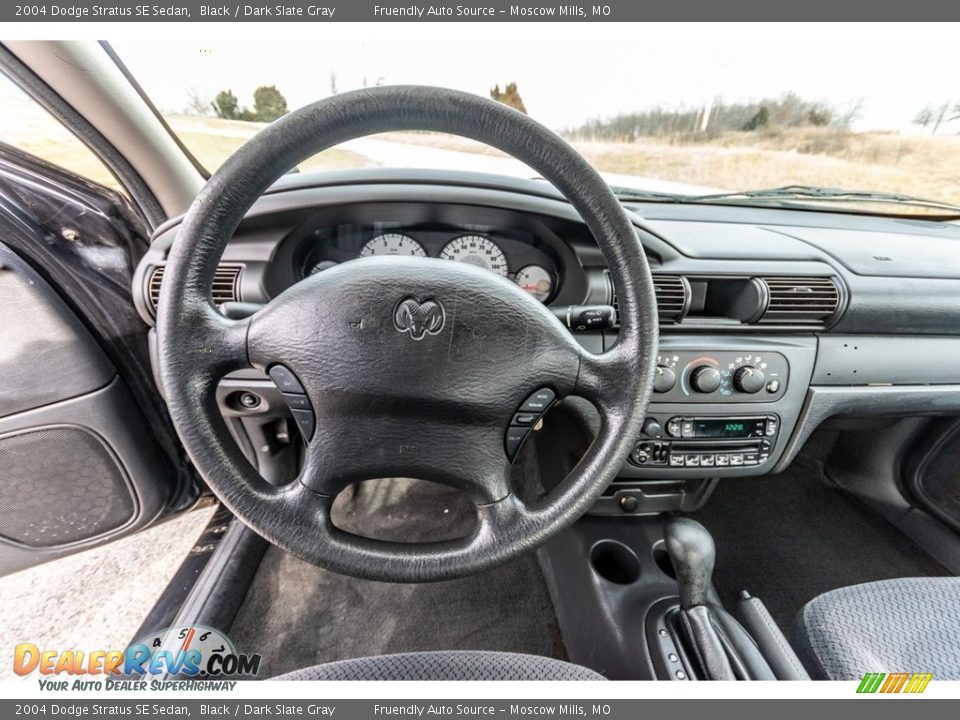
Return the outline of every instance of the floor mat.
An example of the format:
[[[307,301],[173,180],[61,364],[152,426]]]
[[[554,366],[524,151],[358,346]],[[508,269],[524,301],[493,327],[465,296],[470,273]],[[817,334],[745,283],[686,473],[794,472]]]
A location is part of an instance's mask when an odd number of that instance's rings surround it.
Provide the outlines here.
[[[325,571],[273,547],[267,551],[229,635],[242,652],[259,652],[263,657],[262,676],[269,677],[288,671],[335,660],[407,651],[472,649],[510,651],[565,658],[554,611],[534,554],[481,574],[457,580],[423,584],[392,584],[360,580]],[[384,539],[404,537],[408,541],[458,536],[471,526],[471,509],[458,493],[430,484],[399,480],[387,480],[363,484],[360,491],[339,501],[335,521],[343,529],[365,529],[367,534]]]
[[[718,550],[714,582],[725,605],[731,609],[742,589],[763,600],[780,627],[787,631],[801,607],[819,594],[840,587],[884,579],[917,576],[942,576],[951,574],[887,522],[827,483],[816,445],[810,445],[785,473],[766,477],[723,480],[702,510],[692,515],[712,532]]]

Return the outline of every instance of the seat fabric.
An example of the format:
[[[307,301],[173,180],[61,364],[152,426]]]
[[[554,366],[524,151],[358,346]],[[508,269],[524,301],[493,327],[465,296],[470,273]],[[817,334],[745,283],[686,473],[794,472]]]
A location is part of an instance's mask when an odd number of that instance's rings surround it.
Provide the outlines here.
[[[859,680],[867,672],[904,672],[933,673],[934,678],[942,680],[960,680],[960,578],[928,577],[885,580],[846,587],[823,594],[808,603],[800,612],[793,626],[791,642],[813,678],[837,680]]]
[[[485,681],[504,680],[520,681],[551,680],[577,681],[606,680],[603,676],[585,667],[546,657],[516,653],[471,651],[443,651],[395,654],[338,661],[305,668],[272,678],[278,680],[479,680]]]

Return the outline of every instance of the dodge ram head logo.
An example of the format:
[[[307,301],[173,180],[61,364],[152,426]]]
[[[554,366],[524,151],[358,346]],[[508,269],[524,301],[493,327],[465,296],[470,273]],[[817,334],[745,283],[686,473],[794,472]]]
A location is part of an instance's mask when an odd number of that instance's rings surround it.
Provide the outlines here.
[[[394,312],[394,323],[397,330],[401,332],[409,332],[412,338],[418,341],[428,334],[438,334],[443,327],[445,320],[445,313],[443,307],[438,300],[431,298],[421,300],[412,296],[407,296],[399,302]]]

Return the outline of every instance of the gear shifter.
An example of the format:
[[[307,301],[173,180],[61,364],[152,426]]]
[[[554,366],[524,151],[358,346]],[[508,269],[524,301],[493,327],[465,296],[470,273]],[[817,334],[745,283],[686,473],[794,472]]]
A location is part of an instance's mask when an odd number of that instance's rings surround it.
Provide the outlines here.
[[[679,590],[681,609],[686,610],[707,604],[707,593],[710,585],[715,563],[715,546],[711,535],[700,523],[688,518],[677,518],[670,521],[665,528],[665,546],[675,572]]]
[[[665,527],[665,545],[677,579],[680,602],[678,624],[680,632],[688,651],[696,660],[705,679],[729,680],[736,679],[737,675],[716,627],[712,616],[714,612],[707,604],[707,594],[710,586],[715,560],[715,547],[711,534],[699,523],[689,518],[674,518]]]

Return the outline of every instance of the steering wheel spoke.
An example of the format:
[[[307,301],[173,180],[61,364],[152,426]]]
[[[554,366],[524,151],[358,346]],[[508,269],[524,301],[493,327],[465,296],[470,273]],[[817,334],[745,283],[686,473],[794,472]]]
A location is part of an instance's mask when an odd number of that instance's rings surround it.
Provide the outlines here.
[[[498,426],[480,426],[452,423],[396,423],[388,415],[365,417],[325,414],[321,411],[314,436],[307,448],[306,459],[300,478],[301,483],[318,494],[334,497],[351,484],[368,480],[391,477],[410,477],[438,483],[461,490],[477,505],[494,503],[510,494],[510,465],[504,449],[502,432]]]

